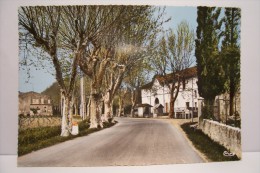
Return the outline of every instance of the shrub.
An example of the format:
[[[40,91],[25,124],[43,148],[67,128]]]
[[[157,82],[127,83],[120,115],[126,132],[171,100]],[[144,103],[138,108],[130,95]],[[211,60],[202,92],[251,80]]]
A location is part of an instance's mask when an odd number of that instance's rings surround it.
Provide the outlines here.
[[[79,126],[79,131],[82,131],[88,129],[90,125],[89,124],[88,120],[87,119],[82,121],[78,124]]]
[[[113,118],[109,118],[108,121],[110,123],[112,123]]]
[[[25,145],[37,142],[38,141],[47,139],[55,136],[59,136],[60,135],[61,127],[59,126],[56,126],[52,127],[42,127],[29,129],[23,130],[19,130],[18,141],[18,145]]]
[[[35,128],[23,130],[19,130],[18,143],[18,156],[20,156],[49,146],[62,142],[73,139],[80,136],[84,136],[97,131],[102,130],[101,128],[95,128],[89,129],[89,119],[85,119],[87,120],[82,121],[78,124],[79,126],[79,134],[77,135],[71,135],[67,137],[62,137],[60,136],[61,128],[60,126]],[[108,122],[104,123],[104,128],[107,128],[113,126],[113,125],[118,122],[112,123]]]

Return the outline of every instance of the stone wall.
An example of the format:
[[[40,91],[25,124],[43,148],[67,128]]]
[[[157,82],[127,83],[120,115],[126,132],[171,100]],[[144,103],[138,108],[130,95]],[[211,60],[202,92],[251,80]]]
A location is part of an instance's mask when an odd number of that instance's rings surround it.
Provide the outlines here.
[[[225,125],[226,124],[222,124],[215,121],[210,120],[206,120],[204,119],[199,125],[201,130],[206,134],[213,140],[217,142],[225,147],[231,151],[229,152],[232,152],[236,154],[240,159],[241,157],[241,129]]]
[[[38,127],[55,126],[57,126],[61,125],[61,117],[27,117],[25,118],[19,118],[19,129],[35,128]]]

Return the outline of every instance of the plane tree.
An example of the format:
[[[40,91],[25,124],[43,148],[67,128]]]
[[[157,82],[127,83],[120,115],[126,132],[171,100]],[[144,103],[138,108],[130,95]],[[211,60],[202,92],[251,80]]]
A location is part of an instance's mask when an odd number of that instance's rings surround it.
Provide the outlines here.
[[[186,73],[185,75],[185,70],[192,65],[193,61],[193,57],[192,53],[194,49],[194,31],[190,27],[186,21],[183,21],[179,24],[176,33],[172,28],[163,36],[157,41],[155,40],[151,46],[153,49],[153,53],[155,58],[151,59],[151,64],[157,75],[162,76],[163,84],[168,88],[170,96],[170,106],[169,117],[172,118],[174,117],[174,104],[178,96],[180,89],[181,85],[185,79]]]
[[[55,70],[55,76],[58,83],[60,87],[62,95],[64,96],[65,100],[62,112],[62,117],[61,136],[68,136],[71,122],[71,117],[68,116],[69,112],[69,107],[73,105],[70,104],[74,85],[75,81],[78,57],[78,54],[73,54],[72,52],[68,52],[68,54],[62,54],[63,51],[61,47],[61,41],[59,33],[62,21],[61,17],[62,13],[62,8],[57,6],[44,6],[37,6],[35,7],[19,7],[19,28],[20,36],[24,38],[21,39],[20,45],[25,44],[30,48],[31,47],[37,48],[37,50],[42,51],[48,55],[46,56],[53,66]],[[64,80],[65,76],[64,72],[70,73],[69,78],[69,82],[67,86]],[[65,62],[70,63],[69,69],[63,72]]]
[[[112,115],[112,105],[113,99],[128,71],[130,71],[133,66],[138,66],[143,58],[140,54],[143,50],[144,43],[147,42],[148,38],[153,36],[161,24],[159,20],[160,16],[157,18],[152,18],[156,8],[148,6],[119,6],[117,9],[119,17],[116,16],[114,12],[108,20],[113,21],[110,28],[106,28],[106,32],[93,40],[86,53],[86,56],[82,57],[82,60],[80,66],[83,72],[92,78],[93,83],[91,85],[93,93],[90,105],[93,105],[93,111],[95,111],[95,105],[104,102],[104,117],[103,121],[107,121]],[[100,111],[98,112],[91,112],[91,116],[99,122],[100,126]]]

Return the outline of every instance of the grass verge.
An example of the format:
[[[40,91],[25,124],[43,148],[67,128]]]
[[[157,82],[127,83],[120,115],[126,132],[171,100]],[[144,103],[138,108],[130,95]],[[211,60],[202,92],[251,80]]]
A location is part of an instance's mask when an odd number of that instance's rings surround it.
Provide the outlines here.
[[[196,148],[205,155],[211,161],[233,161],[240,160],[236,155],[234,156],[227,157],[223,155],[224,150],[225,151],[229,151],[226,148],[214,141],[206,135],[200,130],[199,129],[195,130],[189,127],[191,125],[196,123],[185,123],[181,125],[181,127],[187,135],[187,136]]]
[[[118,122],[112,123],[105,123],[103,124],[103,128],[97,128],[89,129],[89,124],[85,121],[83,121],[79,123],[79,134],[77,135],[71,135],[67,137],[61,137],[60,135],[60,131],[61,127],[60,126],[50,127],[42,127],[30,129],[22,130],[21,129],[18,133],[18,156],[21,156],[37,150],[51,146],[62,142],[76,138],[76,137],[85,136],[92,133],[103,129],[108,128],[116,124]]]

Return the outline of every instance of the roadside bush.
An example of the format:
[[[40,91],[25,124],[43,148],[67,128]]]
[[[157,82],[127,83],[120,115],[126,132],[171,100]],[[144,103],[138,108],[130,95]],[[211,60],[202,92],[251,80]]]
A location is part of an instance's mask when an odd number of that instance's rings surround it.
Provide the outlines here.
[[[18,145],[26,145],[32,143],[34,143],[38,141],[47,139],[55,136],[59,136],[61,131],[61,127],[59,126],[55,126],[53,127],[42,127],[29,129],[23,130],[19,130],[18,135]]]
[[[79,126],[79,131],[82,131],[88,129],[90,126],[89,120],[87,119],[82,121],[78,124]]]
[[[62,137],[60,136],[61,128],[60,126],[35,128],[23,130],[19,130],[18,141],[18,156],[19,156],[47,147],[69,140],[73,139],[80,136],[85,136],[89,134],[97,131],[102,130],[102,128],[95,128],[89,129],[90,124],[90,120],[86,118],[86,120],[79,122],[79,134],[77,135],[71,135],[67,137]],[[117,123],[115,120],[115,123],[110,123],[108,122],[104,123],[104,129],[112,126]]]

